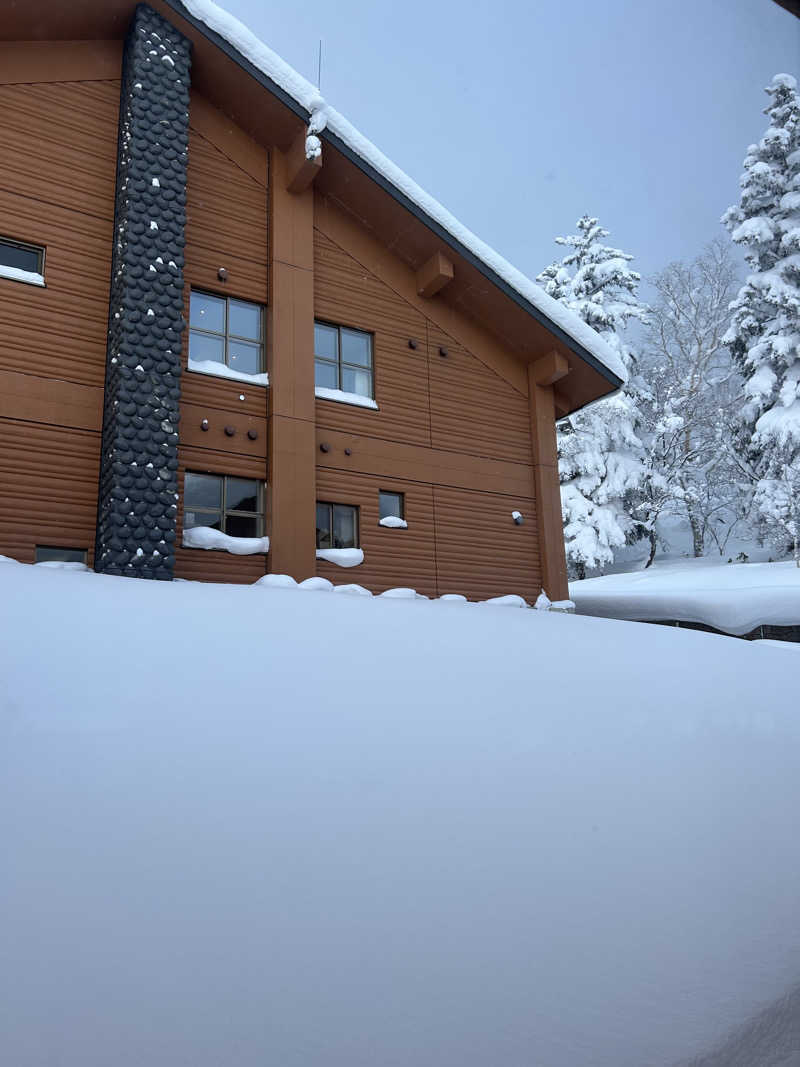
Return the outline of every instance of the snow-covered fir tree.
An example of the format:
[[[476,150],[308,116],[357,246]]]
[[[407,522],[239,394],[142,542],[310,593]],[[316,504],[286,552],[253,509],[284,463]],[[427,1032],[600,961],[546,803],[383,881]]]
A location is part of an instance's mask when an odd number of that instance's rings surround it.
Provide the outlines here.
[[[796,562],[800,565],[800,104],[795,77],[779,73],[766,90],[771,99],[765,112],[770,124],[760,141],[748,149],[740,182],[742,191],[739,205],[729,209],[722,219],[733,241],[742,246],[751,272],[731,307],[734,316],[726,339],[745,379],[742,433],[742,459],[756,479],[756,504],[767,523],[792,540]]]
[[[585,215],[577,221],[577,234],[556,238],[556,242],[571,249],[564,258],[543,270],[537,279],[549,294],[574,311],[618,353],[629,374],[629,382],[616,396],[598,401],[558,424],[558,448],[563,520],[567,559],[572,573],[583,578],[587,569],[613,562],[613,550],[639,537],[645,531],[632,513],[647,475],[644,446],[637,433],[640,418],[634,356],[619,334],[631,319],[646,322],[646,308],[637,297],[640,274],[630,268],[631,255],[602,243],[609,233],[593,218]]]

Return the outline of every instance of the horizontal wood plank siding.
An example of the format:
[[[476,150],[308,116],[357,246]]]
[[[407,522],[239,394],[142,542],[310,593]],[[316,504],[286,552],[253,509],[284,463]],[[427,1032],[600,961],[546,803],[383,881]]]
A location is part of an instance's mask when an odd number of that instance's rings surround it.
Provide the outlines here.
[[[45,289],[0,278],[0,368],[92,386],[103,387],[114,206],[119,82],[0,86],[0,234],[45,246]]]
[[[430,444],[430,423],[428,405],[428,372],[425,348],[425,321],[422,315],[325,236],[315,229],[315,254],[314,273],[316,318],[374,333],[375,398],[380,408],[379,412],[323,400],[317,401],[317,425],[414,444]],[[409,340],[416,341],[417,350],[409,349]]]
[[[435,554],[432,486],[416,484],[408,485],[392,478],[379,478],[326,468],[317,467],[317,500],[359,506],[360,545],[364,552],[364,563],[354,568],[345,568],[321,560],[317,560],[317,573],[337,584],[356,583],[378,593],[393,587],[411,587],[426,595],[436,596]],[[408,530],[379,527],[379,489],[405,493],[405,508]]]
[[[113,220],[119,98],[119,81],[102,82],[67,82],[33,85],[0,86],[0,188],[64,207],[87,215]]]
[[[540,569],[534,500],[483,492],[472,492],[438,485],[434,491],[439,594],[456,593],[478,600],[513,593],[521,595],[531,602],[540,592]],[[511,512],[518,509],[526,519],[522,526],[514,525]]]
[[[431,433],[433,446],[498,459],[531,464],[531,449],[528,398],[491,370],[446,333],[429,323]]]
[[[96,432],[35,424],[15,419],[0,418],[0,553],[22,562],[33,563],[36,544],[87,549],[92,564],[96,521],[100,447],[100,435]]]

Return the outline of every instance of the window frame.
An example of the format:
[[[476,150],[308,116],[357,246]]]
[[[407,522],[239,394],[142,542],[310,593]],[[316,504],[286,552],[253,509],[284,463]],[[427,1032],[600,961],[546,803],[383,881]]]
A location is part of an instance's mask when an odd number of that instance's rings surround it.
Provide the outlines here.
[[[26,273],[38,274],[44,281],[45,274],[46,246],[40,245],[13,237],[0,234],[0,247],[4,245],[33,253],[37,255],[37,269]],[[12,268],[10,264],[5,264],[0,259],[0,272],[5,268],[19,270],[24,270],[24,268]],[[14,279],[0,273],[0,278],[5,276],[7,280],[13,280],[24,281],[21,279]]]
[[[228,515],[241,518],[256,518],[256,533],[250,536],[260,538],[264,536],[265,524],[265,496],[263,480],[256,478],[252,478],[236,475],[220,474],[216,472],[191,470],[186,469],[184,473],[182,501],[183,505],[182,518],[182,530],[198,527],[185,527],[185,515],[187,510],[186,497],[186,475],[193,475],[216,478],[221,481],[220,496],[220,508],[198,507],[189,506],[188,510],[201,515],[219,515],[221,526],[220,532],[228,536],[238,536],[228,533],[226,528]],[[235,508],[227,509],[227,482],[229,478],[255,482],[257,491],[256,500],[257,511],[246,511]]]
[[[328,547],[316,545],[316,551],[323,551],[338,550],[342,548],[348,549],[352,548],[356,549],[360,548],[360,534],[361,530],[360,513],[360,509],[359,505],[346,504],[323,500],[316,500],[316,507],[327,507],[329,510],[329,530],[331,542],[333,541],[334,527],[334,508],[346,508],[354,513],[354,518],[355,544],[347,546],[335,546],[332,544]]]
[[[314,317],[314,327],[318,325],[336,331],[337,360],[334,361],[323,356],[318,356],[314,344],[315,384],[315,388],[330,388],[316,384],[316,366],[318,362],[330,367],[335,367],[337,372],[337,391],[345,392],[375,401],[375,336],[374,332],[345,324],[332,322],[328,320]],[[364,336],[369,339],[369,367],[344,361],[342,357],[342,330],[347,330]],[[343,367],[353,371],[359,371],[369,373],[370,389],[369,394],[354,393],[350,390],[344,390],[342,384]]]
[[[395,517],[405,521],[405,493],[401,491],[379,489],[379,505],[378,509],[379,517],[379,522],[383,519],[389,517]],[[399,514],[381,515],[381,495],[392,496],[399,498],[400,503]]]
[[[34,563],[53,562],[78,562],[88,566],[88,548],[81,548],[76,546],[36,544],[35,547]],[[81,559],[59,559],[59,557],[51,555],[43,559],[39,558],[40,552],[51,553],[69,553],[80,554]]]
[[[224,363],[218,364],[230,370],[237,371],[230,365],[229,354],[229,344],[231,340],[257,346],[259,354],[257,374],[265,374],[267,370],[266,363],[266,305],[258,302],[201,288],[190,287],[189,300],[190,300],[187,353],[187,360],[191,358],[191,336],[193,332],[207,337],[222,338],[224,345]],[[224,301],[224,333],[191,325],[191,301],[194,294]],[[257,308],[259,315],[259,326],[260,338],[256,343],[252,338],[230,333],[229,326],[230,317],[229,312],[231,300]],[[237,372],[245,375],[249,372]]]

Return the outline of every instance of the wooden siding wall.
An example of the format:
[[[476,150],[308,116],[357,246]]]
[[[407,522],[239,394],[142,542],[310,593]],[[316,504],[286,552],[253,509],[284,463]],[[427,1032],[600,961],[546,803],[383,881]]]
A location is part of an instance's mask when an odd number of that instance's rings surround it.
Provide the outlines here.
[[[187,198],[185,316],[188,324],[190,290],[195,288],[266,305],[268,292],[267,153],[196,93],[192,93],[190,107],[190,131]],[[177,546],[182,540],[183,486],[186,469],[267,480],[267,389],[188,371],[188,331],[184,343],[179,459],[179,506]],[[266,572],[266,556],[238,557],[224,552],[176,548],[176,577],[226,582],[252,582]],[[217,276],[220,267],[227,269],[228,279],[222,283]],[[208,432],[199,427],[204,418],[210,423]],[[248,439],[248,430],[257,433],[256,442]],[[225,426],[234,428],[232,438],[225,434]]]
[[[337,583],[351,580],[377,591],[407,584],[428,595],[457,592],[476,599],[516,592],[535,599],[541,579],[533,482],[528,395],[460,342],[364,265],[357,257],[319,229],[315,233],[315,316],[374,333],[376,411],[318,399],[316,433],[329,450],[318,453],[317,498],[360,507],[360,534],[366,562],[350,571],[319,560],[318,573]],[[405,492],[407,531],[378,527],[378,490]],[[524,525],[516,527],[510,514],[517,509],[526,517]]]
[[[45,246],[45,289],[0,278],[0,553],[32,563],[36,543],[88,548],[91,562],[94,539],[114,205],[119,81],[48,82],[40,63],[28,83],[0,85],[0,234]]]

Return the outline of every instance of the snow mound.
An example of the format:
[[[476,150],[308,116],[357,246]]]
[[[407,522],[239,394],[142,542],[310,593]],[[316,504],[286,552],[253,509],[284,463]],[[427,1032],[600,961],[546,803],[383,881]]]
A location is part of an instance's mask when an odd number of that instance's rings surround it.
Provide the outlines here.
[[[570,583],[570,594],[578,614],[632,620],[697,622],[734,635],[747,634],[760,625],[800,625],[800,569],[791,562],[734,564],[709,564],[704,560],[655,565],[647,570],[610,575]]]
[[[209,527],[194,527],[189,529],[184,529],[182,541],[183,547],[189,548],[211,550],[222,550],[237,555],[266,554],[269,550],[269,537],[256,538],[234,537]]]
[[[258,597],[249,586],[153,582],[20,565],[0,568],[0,814],[3,965],[0,971],[0,1046],[7,1064],[298,1065],[320,1067],[360,1064],[435,1067],[540,1064],[550,1067],[668,1067],[702,1053],[796,984],[800,955],[800,850],[797,844],[800,747],[796,660],[785,652],[694,632],[532,611],[480,611],[465,603],[435,604],[287,589]]]
[[[294,578],[289,575],[281,574],[266,574],[252,584],[257,585],[266,586],[272,588],[295,588],[298,584]]]
[[[357,584],[342,584],[344,585],[334,586],[332,591],[336,593],[355,596],[362,596],[370,597],[373,595],[371,591]]]
[[[348,549],[316,549],[316,558],[342,567],[349,568],[357,566],[363,563],[364,557],[363,549],[350,548]]]
[[[397,529],[407,529],[408,525],[406,521],[398,516],[386,516],[378,521],[381,527]]]

